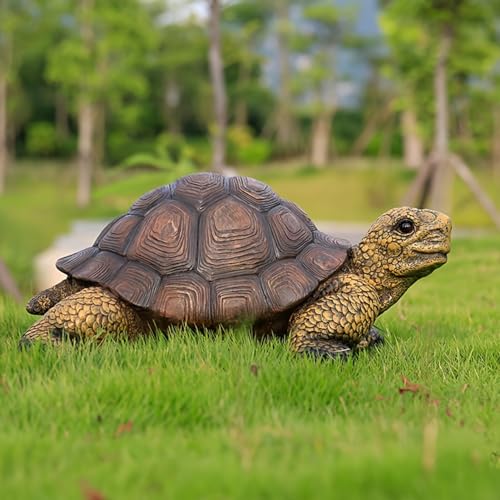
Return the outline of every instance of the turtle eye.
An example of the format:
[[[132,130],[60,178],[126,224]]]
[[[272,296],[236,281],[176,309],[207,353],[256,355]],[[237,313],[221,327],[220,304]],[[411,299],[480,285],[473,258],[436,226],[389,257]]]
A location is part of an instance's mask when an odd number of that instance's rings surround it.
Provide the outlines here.
[[[397,223],[396,228],[399,232],[406,235],[411,233],[415,230],[415,226],[413,221],[409,219],[403,219]]]

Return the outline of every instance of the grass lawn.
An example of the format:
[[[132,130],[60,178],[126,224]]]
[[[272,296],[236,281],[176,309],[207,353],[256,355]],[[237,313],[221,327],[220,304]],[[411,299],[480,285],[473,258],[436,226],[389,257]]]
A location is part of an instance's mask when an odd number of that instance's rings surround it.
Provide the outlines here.
[[[499,352],[500,348],[500,289],[498,282],[500,237],[455,241],[449,263],[433,275],[414,286],[402,300],[377,322],[388,333],[385,347],[360,356],[353,362],[318,363],[291,355],[281,342],[257,343],[240,330],[211,338],[177,331],[169,340],[151,339],[132,344],[106,342],[100,349],[94,346],[17,352],[16,341],[34,319],[12,304],[0,301],[0,497],[8,499],[179,499],[274,498],[405,499],[497,499],[499,490],[500,434]]]

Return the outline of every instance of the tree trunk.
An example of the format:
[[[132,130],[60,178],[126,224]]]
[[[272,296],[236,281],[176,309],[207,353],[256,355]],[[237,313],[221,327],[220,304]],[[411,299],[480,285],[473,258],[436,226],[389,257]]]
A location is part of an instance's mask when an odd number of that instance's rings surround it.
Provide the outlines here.
[[[288,5],[286,0],[280,0],[276,3],[278,27],[276,31],[277,35],[277,61],[279,72],[279,81],[277,110],[275,119],[276,135],[276,141],[279,149],[285,152],[289,152],[296,148],[297,132],[292,113],[290,81],[290,67],[287,37],[287,28],[289,23],[288,12]]]
[[[94,107],[84,82],[80,91],[78,110],[78,169],[77,192],[77,206],[82,208],[90,204],[93,173],[93,165],[95,158],[94,154],[95,122],[96,117]],[[80,13],[81,17],[80,22],[80,34],[87,49],[91,50],[94,43],[94,35],[91,18],[92,10],[94,7],[94,0],[79,0]]]
[[[93,156],[94,176],[97,184],[102,182],[104,178],[104,163],[106,144],[106,109],[104,101],[93,106],[94,116],[93,149]]]
[[[469,168],[461,159],[461,158],[455,155],[450,155],[450,160],[455,170],[469,188],[478,201],[481,206],[490,217],[498,230],[500,230],[500,215],[491,199],[476,180]]]
[[[459,141],[461,145],[470,145],[473,141],[473,135],[471,127],[470,114],[470,104],[469,100],[466,96],[460,97],[459,108],[456,113],[456,137]]]
[[[2,289],[17,302],[20,303],[22,302],[22,296],[16,283],[2,259],[0,259],[0,290]]]
[[[392,141],[394,130],[395,120],[393,115],[384,127],[382,131],[382,135],[379,148],[378,155],[379,158],[387,158],[391,156],[391,151]]]
[[[417,175],[402,199],[402,206],[416,206],[419,208],[423,208],[429,192],[432,179],[432,174],[435,168],[435,164],[436,160],[435,156],[432,152],[423,162],[418,169]]]
[[[492,141],[491,152],[492,166],[493,174],[496,179],[500,179],[500,104],[495,104],[492,111],[493,115],[493,126]]]
[[[429,203],[432,208],[446,212],[451,209],[452,171],[449,164],[449,129],[448,106],[447,77],[447,66],[452,39],[451,30],[449,26],[444,26],[441,33],[438,50],[438,54],[434,77],[435,107],[435,142],[434,149],[436,156],[436,162],[430,192],[430,198]]]
[[[239,99],[235,106],[234,122],[236,126],[243,128],[247,127],[248,123],[248,108],[247,104],[244,99]]]
[[[92,103],[86,99],[82,99],[79,106],[78,115],[78,172],[77,195],[77,206],[84,207],[90,203],[93,171],[93,161],[94,157],[93,152],[94,126],[95,115]]]
[[[401,123],[403,139],[404,157],[404,162],[406,166],[415,169],[422,165],[424,158],[424,153],[423,142],[418,132],[418,125],[415,110],[408,108],[403,111],[401,117]]]
[[[7,79],[5,73],[0,71],[0,195],[4,193],[5,189],[7,170],[8,155],[7,140]]]
[[[386,122],[392,113],[392,103],[390,99],[384,104],[383,108],[371,113],[362,131],[356,140],[352,148],[351,154],[355,156],[362,155],[379,126]]]
[[[247,127],[248,123],[248,108],[247,103],[245,98],[240,95],[236,104],[235,109],[235,113],[234,118],[235,124],[239,127]],[[238,79],[238,85],[240,88],[240,90],[245,88],[249,81],[251,71],[251,67],[246,61],[242,61],[241,64]]]
[[[313,126],[311,140],[311,162],[314,167],[324,167],[328,164],[331,138],[331,132],[333,113],[331,112],[320,112],[314,121]]]
[[[164,97],[164,106],[165,120],[168,132],[173,135],[177,135],[181,133],[181,129],[178,114],[178,109],[181,97],[180,90],[175,78],[170,77],[165,84]]]
[[[210,8],[210,17],[209,21],[210,29],[209,64],[214,98],[215,124],[215,129],[213,132],[213,146],[212,167],[214,171],[222,172],[225,168],[226,142],[227,110],[226,111],[227,101],[220,38],[220,0],[209,0]]]
[[[66,139],[69,135],[69,118],[67,106],[67,102],[65,96],[60,92],[56,92],[55,99],[55,125],[57,137],[61,139]]]

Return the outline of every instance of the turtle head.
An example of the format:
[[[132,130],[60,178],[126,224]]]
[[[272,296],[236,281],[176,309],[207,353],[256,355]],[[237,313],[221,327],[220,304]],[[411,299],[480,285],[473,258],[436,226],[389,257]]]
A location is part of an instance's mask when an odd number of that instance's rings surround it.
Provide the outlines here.
[[[389,275],[400,278],[411,278],[415,280],[429,274],[435,269],[446,263],[448,254],[450,250],[451,220],[447,215],[433,210],[407,207],[401,207],[392,209],[380,216],[373,224],[359,246],[360,256],[366,253],[365,265],[372,262],[374,275]]]

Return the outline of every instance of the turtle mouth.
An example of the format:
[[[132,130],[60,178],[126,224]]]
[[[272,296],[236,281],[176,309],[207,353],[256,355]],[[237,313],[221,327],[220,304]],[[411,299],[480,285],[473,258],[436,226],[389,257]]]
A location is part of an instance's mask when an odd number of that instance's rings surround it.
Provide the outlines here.
[[[447,256],[450,251],[450,245],[449,241],[437,240],[431,243],[427,241],[425,245],[414,247],[415,253],[420,256],[419,259],[421,262],[421,268],[418,274],[422,275],[426,275],[447,262]]]
[[[450,251],[443,252],[445,251],[441,252],[425,252],[426,257],[430,260],[439,264],[443,263],[443,264],[447,262],[447,255]]]
[[[416,252],[424,256],[424,262],[426,262],[426,267],[430,269],[434,269],[437,267],[439,267],[447,262],[447,255],[449,252],[449,248],[444,248],[442,249],[436,249],[434,250],[428,249],[425,251],[418,251]]]
[[[446,259],[447,254],[450,252],[450,244],[448,241],[444,241],[440,240],[441,241],[430,242],[425,246],[417,246],[413,248],[416,253],[423,254],[430,256],[432,255],[439,256]]]

